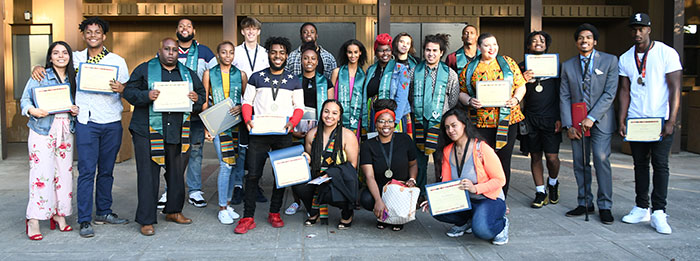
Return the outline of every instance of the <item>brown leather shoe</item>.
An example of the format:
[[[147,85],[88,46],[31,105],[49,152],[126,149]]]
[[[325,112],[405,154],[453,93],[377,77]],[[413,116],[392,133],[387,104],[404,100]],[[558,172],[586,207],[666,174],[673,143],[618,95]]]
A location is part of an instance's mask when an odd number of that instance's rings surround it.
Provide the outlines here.
[[[187,218],[180,212],[181,213],[177,213],[167,214],[165,218],[166,221],[174,222],[180,224],[188,224],[192,223],[192,219]]]
[[[142,235],[147,236],[151,236],[155,234],[155,231],[153,225],[142,225],[140,231]]]

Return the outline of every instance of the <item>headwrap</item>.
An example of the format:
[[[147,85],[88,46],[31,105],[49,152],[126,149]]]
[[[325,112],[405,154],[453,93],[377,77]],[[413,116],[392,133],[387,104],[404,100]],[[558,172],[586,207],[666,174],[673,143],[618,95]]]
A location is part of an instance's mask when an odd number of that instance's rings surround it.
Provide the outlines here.
[[[392,38],[389,34],[385,33],[378,35],[377,36],[374,43],[374,51],[375,49],[375,52],[379,45],[391,45],[392,43]]]
[[[395,119],[396,117],[395,112],[389,109],[384,109],[375,113],[375,122],[378,117],[384,113],[389,113],[392,117],[392,119]]]

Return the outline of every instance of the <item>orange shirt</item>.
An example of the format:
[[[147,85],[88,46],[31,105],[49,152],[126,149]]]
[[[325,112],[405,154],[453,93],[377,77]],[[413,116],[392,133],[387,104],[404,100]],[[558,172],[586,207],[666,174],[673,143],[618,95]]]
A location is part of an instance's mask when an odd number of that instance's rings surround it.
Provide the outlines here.
[[[476,86],[476,81],[484,81],[503,80],[503,73],[496,59],[494,59],[487,63],[480,61],[473,74],[471,80],[472,86]],[[498,126],[499,110],[501,108],[490,107],[488,108],[481,108],[476,110],[476,128],[495,128]],[[508,64],[513,74],[513,83],[511,91],[511,95],[513,95],[516,89],[525,85],[526,81],[523,76],[516,62],[511,58],[507,56],[503,56]],[[511,114],[507,117],[510,126],[523,120],[524,116],[518,104],[515,107],[511,109]],[[467,92],[465,80],[467,70],[463,70],[459,77],[460,79],[461,91],[466,93]]]

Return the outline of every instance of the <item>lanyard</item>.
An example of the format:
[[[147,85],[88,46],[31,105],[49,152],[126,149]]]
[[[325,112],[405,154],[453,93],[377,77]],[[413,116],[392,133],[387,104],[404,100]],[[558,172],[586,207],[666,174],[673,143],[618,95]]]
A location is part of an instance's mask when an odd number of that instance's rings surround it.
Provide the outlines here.
[[[275,84],[276,81],[277,83],[277,80],[273,80],[273,82],[271,88],[273,101],[276,101],[276,98],[279,92],[280,88],[280,83]],[[284,76],[284,74],[281,75]]]
[[[391,160],[393,156],[393,146],[394,136],[392,133],[392,137],[391,140],[389,144],[390,148],[388,156],[387,155],[386,151],[384,148],[384,146],[379,139],[379,137],[376,138],[377,140],[380,144],[380,146],[379,146],[385,159],[387,166],[387,170],[391,170]]]
[[[468,153],[468,148],[470,144],[471,140],[469,138],[464,148],[464,151],[461,160],[456,157],[458,157],[456,151],[456,145],[453,145],[452,150],[454,155],[457,162],[455,162],[457,166],[458,172],[458,177],[461,178],[463,168],[465,163],[465,159],[467,158],[466,154]]]
[[[252,62],[250,56],[248,52],[248,50],[244,42],[243,46],[245,50],[249,62],[250,68],[251,66],[251,71],[255,72],[255,68],[254,68],[257,58],[258,51],[258,47],[256,45],[254,56]]]
[[[653,47],[654,43],[652,40],[649,46],[644,52],[644,54],[641,60],[640,62],[640,60],[636,54],[638,53],[637,47],[635,47],[635,59],[637,70],[641,77],[645,77],[646,71],[646,65],[647,57],[649,50]]]

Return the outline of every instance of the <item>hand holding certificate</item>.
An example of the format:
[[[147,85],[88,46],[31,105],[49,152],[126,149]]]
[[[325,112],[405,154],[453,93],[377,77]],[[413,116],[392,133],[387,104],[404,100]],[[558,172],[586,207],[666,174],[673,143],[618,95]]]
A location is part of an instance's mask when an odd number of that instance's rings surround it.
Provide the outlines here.
[[[632,118],[628,119],[627,118],[625,141],[632,142],[653,142],[660,141],[662,138],[661,134],[664,123],[663,118]]]
[[[187,96],[191,90],[191,86],[189,82],[185,81],[175,81],[171,82],[155,82],[152,90],[158,90],[159,92],[157,99],[153,103],[153,108],[154,112],[191,112],[193,101]]]
[[[471,205],[469,199],[467,191],[460,189],[460,180],[454,180],[450,181],[426,185],[426,194],[430,207],[431,215],[435,216],[438,215],[452,213],[471,209]]]
[[[476,84],[476,97],[480,102],[482,107],[506,107],[506,102],[512,98],[511,94],[511,90],[512,82],[504,80],[498,80],[496,81],[478,81]]]
[[[110,85],[110,81],[118,79],[118,66],[100,64],[80,63],[78,73],[78,89],[81,91],[101,93],[114,93]]]
[[[309,164],[305,157],[301,154],[305,151],[302,145],[295,146],[268,152],[275,176],[276,188],[282,188],[307,182],[311,179]]]
[[[526,70],[532,70],[533,74],[533,77],[537,78],[540,77],[558,77],[559,60],[558,54],[539,54],[541,55],[525,54],[525,64]]]
[[[288,132],[285,127],[288,121],[288,117],[280,116],[274,116],[254,115],[252,121],[253,128],[250,131],[250,135],[286,135]]]
[[[239,114],[235,116],[231,115],[230,111],[235,105],[233,101],[229,97],[204,111],[199,114],[200,118],[211,134],[215,135],[225,131],[229,129],[237,124],[241,121],[241,115]]]
[[[34,103],[37,108],[44,110],[50,114],[54,114],[59,113],[66,112],[70,111],[72,106],[73,106],[70,95],[70,86],[67,84],[60,85],[55,85],[42,87],[38,87],[33,89]]]

